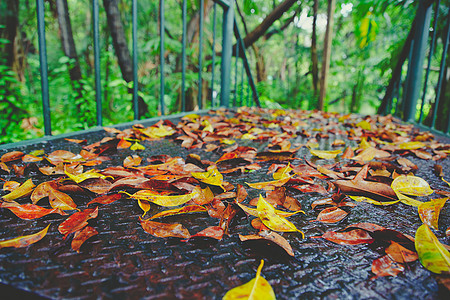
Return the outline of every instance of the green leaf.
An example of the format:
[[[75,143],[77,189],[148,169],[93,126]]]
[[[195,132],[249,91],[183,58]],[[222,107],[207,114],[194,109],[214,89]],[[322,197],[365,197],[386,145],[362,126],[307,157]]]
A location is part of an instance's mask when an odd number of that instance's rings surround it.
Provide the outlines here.
[[[417,229],[415,237],[415,247],[417,252],[419,256],[420,261],[425,268],[434,273],[440,274],[444,272],[450,272],[450,254],[448,250],[442,245],[436,237],[427,224],[423,224]]]

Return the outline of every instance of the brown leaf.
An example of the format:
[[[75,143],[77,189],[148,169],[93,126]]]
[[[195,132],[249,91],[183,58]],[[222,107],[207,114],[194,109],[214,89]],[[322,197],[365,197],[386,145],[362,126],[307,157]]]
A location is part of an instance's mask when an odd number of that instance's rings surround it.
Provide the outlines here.
[[[108,181],[108,180],[100,178],[90,178],[79,183],[79,187],[80,186],[94,193],[98,194],[102,194],[107,192],[111,190],[112,183]]]
[[[191,239],[196,237],[199,238],[210,238],[218,240],[220,240],[223,238],[224,232],[223,228],[219,226],[211,226],[191,236],[190,237],[188,240],[192,240]]]
[[[109,204],[116,201],[121,199],[122,198],[122,194],[109,194],[111,195],[106,195],[100,196],[94,199],[87,203],[87,207],[88,206],[91,204],[97,203],[102,204]]]
[[[169,224],[151,221],[149,220],[141,220],[141,224],[143,228],[146,232],[155,236],[163,238],[168,237],[175,237],[189,239],[190,235],[188,230],[180,224],[176,223],[177,224]]]
[[[341,209],[337,207],[328,207],[330,208],[326,208],[320,212],[316,220],[313,221],[318,221],[324,223],[335,223],[340,221],[345,218],[348,214],[348,213]]]
[[[392,241],[390,246],[389,247],[385,249],[386,254],[388,254],[390,258],[396,262],[400,263],[404,263],[416,261],[418,259],[418,255],[416,251],[412,251],[404,247],[397,243]]]
[[[7,162],[9,162],[21,159],[25,154],[23,152],[19,151],[12,151],[7,153],[6,153],[1,156],[0,161],[4,163]]]
[[[389,255],[386,255],[382,257],[373,261],[372,266],[372,272],[377,276],[375,277],[390,276],[396,276],[400,273],[404,271],[404,267],[402,264],[398,263],[391,259]]]
[[[67,237],[68,233],[69,234],[80,230],[89,224],[86,222],[90,219],[95,218],[98,216],[98,207],[94,208],[96,209],[86,209],[82,211],[78,212],[76,212],[69,217],[63,222],[60,224],[58,228],[59,232]]]
[[[370,234],[366,231],[361,229],[355,229],[350,231],[340,232],[329,231],[320,236],[325,239],[338,244],[347,245],[354,245],[374,242],[374,240]]]
[[[97,230],[90,226],[87,226],[80,231],[75,232],[74,238],[73,239],[71,243],[71,246],[73,250],[79,252],[80,248],[85,241],[91,237],[96,235],[98,234]]]
[[[243,242],[248,241],[252,241],[261,240],[267,242],[272,243],[282,248],[289,255],[293,257],[294,257],[294,253],[288,241],[278,233],[271,231],[264,230],[262,231],[261,231],[257,234],[247,235],[243,235],[239,234],[239,239]]]

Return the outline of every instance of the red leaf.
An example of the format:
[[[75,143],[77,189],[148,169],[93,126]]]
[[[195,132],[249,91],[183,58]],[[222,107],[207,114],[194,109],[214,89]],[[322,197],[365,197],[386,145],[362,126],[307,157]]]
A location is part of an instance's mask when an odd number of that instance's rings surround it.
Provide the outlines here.
[[[83,211],[77,212],[72,215],[59,225],[58,229],[61,234],[65,235],[66,238],[68,234],[69,234],[80,230],[87,225],[88,225],[87,220],[98,217],[98,207],[94,208],[96,209],[86,209]]]
[[[97,230],[90,226],[86,226],[83,230],[79,231],[76,232],[72,241],[71,244],[73,250],[79,252],[79,250],[83,243],[89,238],[98,234]]]
[[[113,194],[109,195],[104,195],[96,198],[87,203],[87,206],[94,203],[105,204],[109,204],[122,198],[122,194]]]
[[[6,202],[4,203],[0,206],[8,209],[12,212],[18,217],[25,220],[30,220],[40,218],[49,214],[56,213],[62,215],[66,215],[68,214],[59,209],[50,209],[44,208],[34,204],[13,205],[9,206]]]
[[[404,271],[404,267],[403,265],[392,260],[389,256],[390,255],[386,255],[382,257],[373,261],[372,266],[372,272],[377,276],[375,277],[390,276],[396,276],[400,273]]]

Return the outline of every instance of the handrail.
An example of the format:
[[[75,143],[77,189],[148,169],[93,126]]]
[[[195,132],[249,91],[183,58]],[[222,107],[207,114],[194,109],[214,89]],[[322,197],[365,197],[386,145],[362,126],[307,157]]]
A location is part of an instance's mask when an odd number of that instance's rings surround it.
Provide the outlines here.
[[[243,82],[244,78],[243,69],[248,79],[248,85],[251,89],[255,105],[260,106],[258,95],[248,60],[245,52],[245,48],[237,26],[234,14],[234,6],[235,0],[214,0],[213,43],[211,94],[211,103],[214,108],[215,104],[214,97],[215,46],[216,40],[216,8],[218,4],[223,10],[222,42],[220,88],[220,106],[229,107],[230,103],[232,65],[232,39],[234,34],[241,54],[236,53],[234,90],[236,103],[238,76],[238,60],[242,59],[241,72],[241,82],[240,103],[243,104]],[[36,0],[39,41],[39,49],[44,124],[46,136],[52,136],[51,123],[47,59],[44,16],[44,0]],[[100,64],[99,27],[99,0],[93,0],[92,5],[93,22],[95,93],[97,126],[102,126],[102,94]],[[134,120],[140,120],[138,74],[137,70],[138,62],[137,34],[138,30],[137,19],[138,8],[137,10],[138,0],[132,0],[132,6],[131,10],[132,16],[132,79],[133,87],[130,91],[133,96],[133,102]],[[164,57],[165,15],[164,0],[160,0],[159,22],[160,54],[160,80],[159,109],[161,116],[166,113],[164,100],[165,92],[165,61]],[[182,7],[182,48],[181,109],[183,113],[186,109],[186,102],[185,98],[186,86],[186,19],[187,1],[183,0]],[[198,100],[199,109],[202,109],[203,61],[204,0],[199,0],[200,7],[199,24]]]

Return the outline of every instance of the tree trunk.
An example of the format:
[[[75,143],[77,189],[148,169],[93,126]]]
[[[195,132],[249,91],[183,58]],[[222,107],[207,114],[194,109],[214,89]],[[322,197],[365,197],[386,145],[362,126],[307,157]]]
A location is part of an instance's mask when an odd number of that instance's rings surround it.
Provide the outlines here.
[[[314,97],[317,97],[318,90],[319,76],[318,66],[317,45],[317,36],[316,32],[317,28],[318,3],[318,0],[314,0],[313,9],[313,18],[312,29],[311,46],[312,74],[312,80],[314,93]]]
[[[121,22],[120,13],[118,7],[118,0],[103,0],[103,2],[107,18],[108,27],[111,34],[113,45],[118,61],[119,67],[120,67],[123,79],[127,82],[133,81],[133,65],[129,49],[128,48],[122,21]],[[139,97],[139,117],[144,116],[148,111],[148,107],[141,97]],[[129,92],[132,93],[132,89],[129,89]]]
[[[321,82],[319,98],[317,109],[321,110],[325,109],[324,108],[324,103],[326,92],[328,77],[330,63],[330,59],[332,38],[333,23],[335,7],[335,0],[329,0],[328,3],[327,18],[327,22],[325,38],[324,47],[324,56],[322,66]]]

